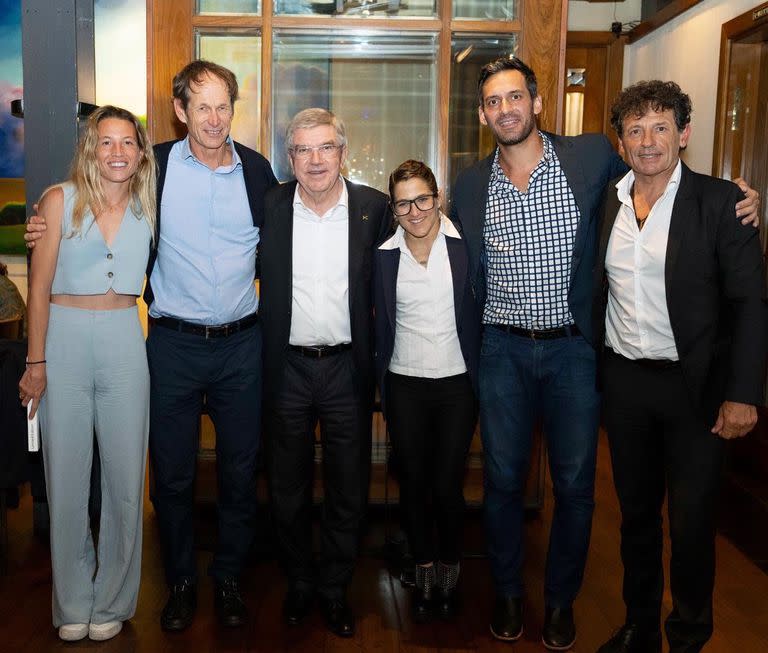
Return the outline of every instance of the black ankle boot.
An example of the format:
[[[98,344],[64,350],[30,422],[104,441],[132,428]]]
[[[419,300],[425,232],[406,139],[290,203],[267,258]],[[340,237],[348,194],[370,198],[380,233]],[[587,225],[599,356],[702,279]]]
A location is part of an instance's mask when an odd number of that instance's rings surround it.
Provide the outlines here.
[[[436,574],[437,590],[435,600],[435,608],[438,615],[441,619],[448,620],[453,620],[458,613],[459,605],[457,587],[460,570],[460,565],[458,562],[454,564],[446,564],[438,561]]]
[[[426,566],[416,565],[415,570],[415,585],[412,595],[412,617],[415,623],[424,623],[430,621],[433,615],[434,605],[435,569],[434,565]]]

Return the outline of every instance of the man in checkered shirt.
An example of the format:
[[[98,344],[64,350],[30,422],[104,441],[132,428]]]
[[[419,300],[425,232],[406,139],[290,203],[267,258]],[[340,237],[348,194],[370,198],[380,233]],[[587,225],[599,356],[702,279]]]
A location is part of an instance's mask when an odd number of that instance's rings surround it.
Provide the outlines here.
[[[459,174],[453,193],[452,217],[461,224],[469,256],[471,281],[482,310],[484,327],[480,367],[480,419],[485,459],[485,506],[489,555],[497,594],[490,629],[495,638],[513,642],[522,636],[522,536],[523,500],[535,421],[543,420],[555,501],[545,578],[545,617],[542,641],[549,650],[566,650],[574,644],[576,635],[572,606],[581,584],[590,538],[600,400],[595,383],[596,365],[591,322],[592,281],[599,205],[607,183],[629,170],[603,134],[563,137],[538,131],[535,120],[542,108],[534,72],[518,59],[502,58],[483,67],[478,84],[479,120],[493,131],[498,146],[492,155]],[[757,194],[751,191],[750,199],[737,205],[738,213],[754,219],[757,212]]]

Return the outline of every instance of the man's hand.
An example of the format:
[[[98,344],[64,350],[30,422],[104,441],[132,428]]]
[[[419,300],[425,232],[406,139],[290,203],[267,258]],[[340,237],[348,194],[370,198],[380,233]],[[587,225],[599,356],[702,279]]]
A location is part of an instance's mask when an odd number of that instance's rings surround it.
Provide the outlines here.
[[[736,204],[736,212],[737,218],[741,218],[742,224],[746,225],[750,224],[755,228],[759,227],[760,221],[759,209],[760,205],[760,197],[758,192],[747,185],[744,179],[740,177],[733,180],[747,197]]]
[[[724,401],[719,410],[719,414],[716,423],[710,431],[724,439],[730,439],[742,437],[751,431],[757,422],[757,412],[755,406],[738,402]]]
[[[35,247],[36,241],[42,237],[44,232],[47,228],[44,219],[37,215],[38,211],[38,204],[34,204],[33,208],[35,215],[31,216],[27,223],[24,238],[27,248],[32,249]]]

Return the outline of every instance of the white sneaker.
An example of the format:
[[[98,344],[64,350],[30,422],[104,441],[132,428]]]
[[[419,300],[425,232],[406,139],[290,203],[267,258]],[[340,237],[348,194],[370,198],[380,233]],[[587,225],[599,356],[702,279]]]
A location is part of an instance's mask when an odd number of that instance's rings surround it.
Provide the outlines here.
[[[58,635],[61,640],[66,641],[77,641],[86,637],[89,633],[89,625],[84,623],[75,623],[71,624],[65,624],[60,626],[58,630]]]
[[[108,640],[114,637],[122,630],[123,624],[121,621],[112,621],[101,624],[97,624],[91,623],[88,628],[88,635],[91,640],[100,641]]]

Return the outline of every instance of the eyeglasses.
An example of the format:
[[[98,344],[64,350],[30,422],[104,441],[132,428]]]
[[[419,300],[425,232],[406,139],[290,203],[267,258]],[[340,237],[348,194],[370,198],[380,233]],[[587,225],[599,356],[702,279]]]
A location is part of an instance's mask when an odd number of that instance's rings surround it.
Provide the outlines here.
[[[393,211],[396,216],[403,216],[409,214],[411,209],[411,205],[414,204],[418,210],[425,211],[433,209],[435,205],[436,194],[432,194],[428,195],[423,195],[411,200],[407,199],[399,200],[391,204]]]
[[[313,151],[317,151],[322,159],[327,159],[333,157],[339,149],[340,149],[344,146],[327,143],[317,146],[298,145],[291,148],[290,151],[294,157],[301,159],[306,159],[310,157]]]

